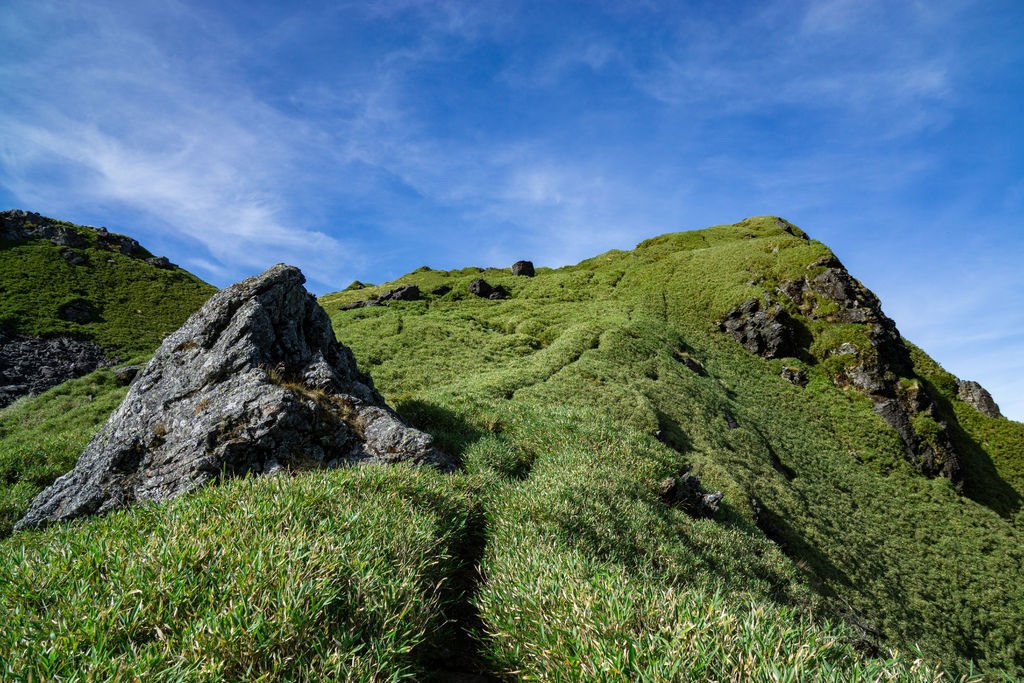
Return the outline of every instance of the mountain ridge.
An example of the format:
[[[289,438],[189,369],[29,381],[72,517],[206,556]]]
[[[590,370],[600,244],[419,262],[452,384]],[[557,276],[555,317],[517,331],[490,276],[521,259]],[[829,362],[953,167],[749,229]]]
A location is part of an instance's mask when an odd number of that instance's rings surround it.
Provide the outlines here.
[[[337,336],[399,413],[461,462],[456,474],[358,468],[272,480],[232,482],[171,503],[11,537],[0,546],[1,609],[10,617],[12,639],[0,638],[0,649],[27,670],[40,671],[41,662],[21,650],[93,653],[65,657],[57,671],[180,671],[187,678],[241,675],[246,660],[274,681],[307,677],[347,662],[355,678],[390,669],[418,678],[451,671],[560,680],[739,678],[854,680],[933,680],[940,673],[1013,677],[1024,672],[1019,630],[1024,603],[1021,585],[1024,475],[1024,424],[985,415],[960,398],[958,380],[908,342],[896,363],[874,363],[873,326],[887,327],[864,293],[838,275],[832,251],[782,219],[758,216],[735,224],[651,238],[631,251],[612,251],[570,266],[521,277],[506,269],[418,270],[391,282],[321,296]],[[10,491],[40,485],[21,476],[26,463],[48,447],[42,436],[62,442],[51,471],[65,468],[124,394],[105,369],[0,411],[0,456]],[[377,587],[338,612],[285,609],[303,577],[255,561],[273,547],[305,548],[294,562],[316,562],[323,596],[341,595],[344,575]],[[284,623],[311,629],[300,658],[283,630],[269,629],[264,640],[224,625],[215,594],[245,595]],[[900,403],[918,440],[930,449],[946,438],[958,457],[959,477],[927,465],[877,408],[886,400]],[[723,496],[715,519],[699,519],[662,496],[662,483],[686,472]],[[172,537],[211,561],[208,584],[195,584],[171,543],[159,563],[132,538]],[[169,621],[149,583],[182,587],[173,608],[220,637],[195,642],[182,621]],[[361,620],[366,609],[406,615],[401,647]],[[117,622],[119,612],[89,617],[116,587],[130,594],[139,625]],[[52,637],[35,615],[56,599],[67,627]],[[229,558],[216,525],[197,511],[211,505],[222,511],[216,523],[241,539]],[[321,536],[304,535],[327,503],[340,515]],[[97,584],[86,571],[89,556],[109,564],[113,585]],[[370,511],[376,524],[370,551],[351,535]],[[57,599],[61,574],[76,576],[82,591]],[[259,624],[258,611],[231,603],[238,624]],[[495,300],[472,293],[479,279],[508,295]],[[421,546],[404,535],[403,513],[428,540]],[[276,504],[303,520],[301,528],[281,524]],[[108,646],[90,634],[101,628],[121,635]],[[341,542],[362,565],[324,549]],[[377,555],[405,559],[368,571]],[[780,325],[791,345],[768,344]],[[33,593],[19,577],[47,577]],[[403,607],[394,601],[398,585],[410,588]],[[381,297],[413,285],[418,296]],[[452,592],[431,590],[430,581],[451,582]]]

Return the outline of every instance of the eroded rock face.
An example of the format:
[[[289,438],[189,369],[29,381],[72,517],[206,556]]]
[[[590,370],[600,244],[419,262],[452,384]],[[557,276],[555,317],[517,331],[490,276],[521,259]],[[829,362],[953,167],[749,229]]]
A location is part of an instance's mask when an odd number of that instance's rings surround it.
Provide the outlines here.
[[[91,342],[65,336],[44,338],[15,335],[7,335],[0,331],[0,408],[5,407],[22,396],[40,393],[56,386],[67,380],[80,377],[110,362],[97,345]]]
[[[974,381],[958,381],[958,395],[960,399],[973,407],[979,412],[989,417],[996,418],[1004,418],[999,408],[988,391],[978,383]]]
[[[753,353],[769,359],[796,355],[798,351],[793,320],[779,305],[763,306],[757,298],[752,298],[730,311],[720,323],[720,329],[728,333],[748,350]]]
[[[851,275],[837,258],[830,256],[810,265],[808,269],[825,268],[815,276],[780,284],[777,292],[790,298],[802,314],[810,318],[839,323],[863,325],[867,335],[867,344],[842,343],[828,355],[847,357],[841,374],[833,379],[838,385],[852,387],[871,398],[876,413],[899,434],[906,447],[908,459],[923,473],[930,476],[943,475],[955,483],[960,482],[960,458],[954,447],[946,424],[939,420],[936,405],[917,382],[901,383],[900,378],[910,378],[913,374],[909,351],[894,322],[883,312],[878,298]],[[938,433],[923,437],[913,427],[914,417],[922,414],[936,421],[939,427]]]
[[[406,425],[384,402],[367,375],[360,373],[350,350],[336,341],[327,314],[303,287],[304,278],[297,268],[281,265],[218,292],[176,332],[166,338],[147,367],[134,380],[125,400],[81,455],[74,469],[36,497],[18,529],[112,510],[142,500],[165,501],[212,482],[217,478],[354,464],[408,462],[453,469],[452,460],[433,447],[431,436]]]

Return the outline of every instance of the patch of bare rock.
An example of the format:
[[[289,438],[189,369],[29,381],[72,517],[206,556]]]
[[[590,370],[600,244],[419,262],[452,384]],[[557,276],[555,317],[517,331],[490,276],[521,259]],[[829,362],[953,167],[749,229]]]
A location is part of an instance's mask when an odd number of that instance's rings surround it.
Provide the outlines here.
[[[71,379],[83,376],[111,362],[97,345],[91,342],[67,336],[39,337],[6,334],[0,329],[0,409],[23,396],[41,393]]]

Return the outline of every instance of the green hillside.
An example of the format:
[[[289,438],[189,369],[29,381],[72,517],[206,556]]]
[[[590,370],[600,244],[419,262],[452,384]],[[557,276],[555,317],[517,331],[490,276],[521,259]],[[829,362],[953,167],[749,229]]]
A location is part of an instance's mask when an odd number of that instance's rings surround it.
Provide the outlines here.
[[[175,329],[212,294],[214,288],[177,266],[158,267],[146,261],[153,256],[137,243],[119,235],[23,212],[1,212],[0,223],[11,230],[0,230],[0,328],[12,333],[36,336],[70,335],[91,341],[125,360],[135,355],[152,352],[163,338]],[[65,306],[77,305],[87,313],[79,323],[61,313]],[[16,232],[30,235],[30,239],[10,239]],[[52,235],[55,239],[72,245],[58,244],[43,235]]]
[[[963,676],[1010,680],[1024,676],[1024,424],[985,417],[956,398],[956,380],[914,347],[891,378],[900,395],[932,408],[911,414],[919,447],[940,454],[947,438],[960,459],[958,476],[932,476],[849,378],[853,369],[845,343],[864,349],[874,335],[866,324],[841,320],[832,302],[807,292],[789,299],[778,292],[836,263],[828,249],[783,221],[769,217],[648,240],[630,252],[610,252],[570,267],[515,278],[506,270],[417,271],[384,286],[353,288],[321,298],[335,329],[392,405],[463,463],[457,474],[374,467],[235,482],[172,502],[13,536],[0,545],[0,659],[13,679],[106,680],[146,675],[147,680],[450,680],[464,673],[523,680],[946,680]],[[65,470],[124,392],[102,371],[0,411],[0,459],[10,522],[28,503],[23,494]],[[767,293],[802,330],[794,355],[769,360],[750,352],[718,326],[730,310]],[[725,498],[715,519],[696,518],[659,496],[660,483],[689,469]],[[341,311],[343,305],[372,298],[402,284],[418,284],[423,298]],[[467,285],[480,277],[511,292],[506,301],[473,297]],[[783,371],[803,373],[802,383],[784,380]]]

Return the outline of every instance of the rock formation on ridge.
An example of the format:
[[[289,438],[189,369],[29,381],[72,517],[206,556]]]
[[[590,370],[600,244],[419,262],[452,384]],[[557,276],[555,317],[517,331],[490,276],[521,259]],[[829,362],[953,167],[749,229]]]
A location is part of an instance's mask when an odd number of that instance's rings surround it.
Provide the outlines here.
[[[982,386],[978,382],[960,380],[957,384],[959,398],[971,406],[984,415],[994,418],[1004,418],[999,407],[995,402],[990,393]]]
[[[827,351],[826,357],[838,357],[842,370],[832,378],[835,384],[852,388],[871,398],[876,413],[897,432],[906,447],[907,457],[919,471],[929,476],[943,475],[956,484],[961,480],[960,461],[946,424],[940,420],[935,402],[918,382],[901,382],[900,378],[913,379],[913,367],[909,351],[894,322],[883,312],[878,297],[850,275],[839,259],[831,255],[807,266],[815,274],[780,283],[774,293],[765,293],[765,306],[754,297],[728,312],[720,324],[720,329],[729,334],[751,352],[769,359],[798,355],[805,350],[797,343],[801,336],[800,323],[777,303],[772,304],[771,295],[776,294],[788,298],[799,313],[809,319],[849,325],[863,325],[865,340],[857,344],[845,342]],[[914,425],[915,418],[923,416],[933,420],[938,428],[927,435],[919,434]],[[806,240],[806,233],[787,231]]]
[[[17,529],[113,510],[142,500],[165,501],[202,486],[218,478],[361,463],[392,463],[402,461],[453,469],[453,461],[433,447],[431,436],[407,426],[385,403],[368,376],[359,372],[352,352],[336,340],[327,314],[306,290],[300,270],[282,264],[218,292],[178,330],[166,338],[147,367],[135,379],[125,399],[81,455],[74,468],[37,496]]]

